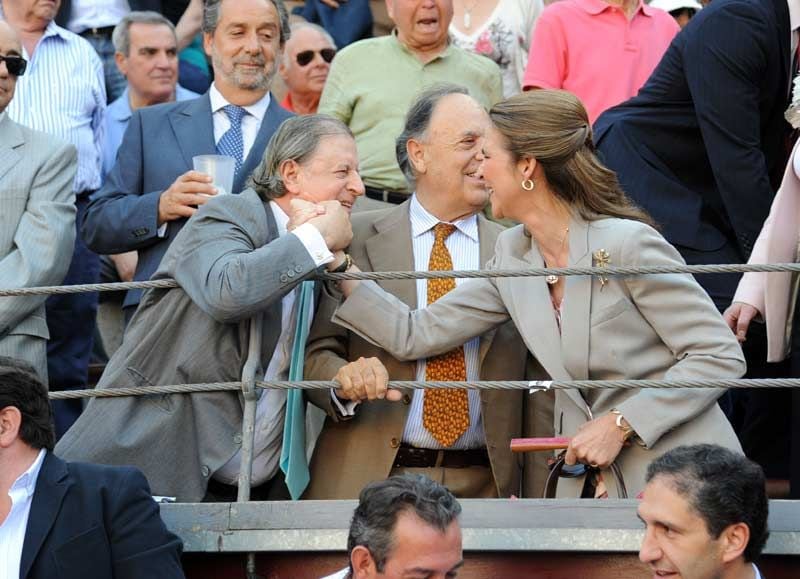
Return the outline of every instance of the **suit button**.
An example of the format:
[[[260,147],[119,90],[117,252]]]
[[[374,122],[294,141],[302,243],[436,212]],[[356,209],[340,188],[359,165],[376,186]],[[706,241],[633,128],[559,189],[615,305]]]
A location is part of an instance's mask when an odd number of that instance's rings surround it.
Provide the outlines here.
[[[301,265],[297,265],[295,266],[295,270],[297,273],[301,273],[303,269]]]
[[[390,446],[393,448],[398,448],[400,445],[400,441],[396,438],[393,437],[390,441]]]
[[[280,277],[280,281],[284,283],[288,282],[288,278],[286,274],[282,274]]]
[[[295,277],[296,274],[295,273],[293,270],[288,270],[287,274],[289,278],[291,278]]]
[[[204,465],[203,465],[201,469],[201,473],[204,478],[209,476],[210,474],[210,470],[208,466]]]
[[[402,400],[403,404],[408,405],[411,403],[411,398],[408,394],[404,394],[406,395],[403,395]]]
[[[241,444],[242,442],[242,435],[240,434],[238,434],[233,437],[234,444]]]

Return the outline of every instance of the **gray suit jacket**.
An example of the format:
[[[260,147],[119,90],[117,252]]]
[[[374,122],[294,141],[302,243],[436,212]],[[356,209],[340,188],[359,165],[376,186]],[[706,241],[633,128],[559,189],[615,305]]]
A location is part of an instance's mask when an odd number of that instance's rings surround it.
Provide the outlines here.
[[[62,282],[70,263],[75,239],[75,199],[71,184],[77,168],[77,154],[74,147],[43,133],[29,129],[12,121],[6,114],[0,117],[0,226],[0,287],[8,288],[56,285]],[[46,296],[0,298],[0,354],[23,359],[33,364],[42,379],[47,381],[46,344],[49,335],[45,319],[44,303]]]
[[[174,277],[181,288],[147,291],[126,332],[123,344],[110,361],[97,387],[102,388],[240,380],[248,349],[250,317],[263,312],[262,354],[258,377],[272,356],[281,328],[281,298],[301,281],[315,273],[315,263],[295,235],[279,236],[271,209],[250,188],[239,195],[227,195],[210,200],[187,223],[168,250],[154,279]],[[235,391],[203,394],[121,398],[110,400],[92,399],[84,413],[58,444],[55,452],[65,460],[136,465],[146,474],[155,495],[177,496],[180,501],[202,501],[209,477],[235,455],[241,444],[242,401]]]
[[[559,334],[547,286],[542,278],[529,277],[476,280],[463,284],[427,309],[411,312],[405,304],[365,282],[338,309],[333,320],[382,345],[394,355],[407,360],[441,353],[512,318],[527,346],[553,379],[674,379],[739,377],[746,371],[741,349],[706,293],[690,275],[670,274],[632,277],[609,277],[603,288],[598,277],[567,276],[563,307],[562,329]],[[645,443],[624,448],[617,460],[625,477],[629,493],[635,495],[643,489],[646,466],[654,457],[680,444],[711,442],[741,451],[738,440],[716,402],[723,389],[646,389],[642,390],[571,390],[557,391],[553,426],[557,435],[573,435],[582,423],[618,408]],[[636,221],[604,219],[588,223],[577,218],[570,225],[569,265],[592,266],[594,253],[604,248],[610,257],[610,265],[632,266],[684,264],[678,252],[653,229]],[[518,226],[501,234],[490,268],[505,269],[543,267],[543,260],[534,241]],[[559,490],[576,497],[579,479],[562,479]],[[382,311],[380,319],[366,313],[371,311]]]
[[[312,481],[304,497],[311,499],[354,499],[365,484],[388,476],[394,462],[408,414],[411,393],[405,393],[402,402],[374,401],[361,404],[354,419],[343,419],[334,408],[329,391],[308,391],[307,395],[312,402],[326,411],[329,417],[319,438],[311,464]],[[330,322],[339,300],[327,295],[320,305],[308,340],[305,378],[311,380],[330,380],[343,365],[360,357],[377,357],[384,363],[392,380],[416,380],[416,361],[401,361],[352,332]],[[354,240],[348,251],[360,268],[366,271],[414,271],[412,241],[409,212],[410,202],[397,207],[353,215]],[[511,455],[509,438],[524,436],[527,396],[521,391],[481,391],[481,408],[487,447],[499,497],[521,496],[522,468],[525,457]],[[525,378],[528,352],[513,324],[506,323],[482,336],[480,346],[481,380],[520,380]],[[417,306],[416,282],[412,280],[384,280],[378,284],[413,310]],[[491,258],[497,237],[503,228],[479,215],[480,260],[482,264]],[[374,309],[369,315],[374,319],[383,314]],[[528,494],[533,494],[531,480],[526,485]]]

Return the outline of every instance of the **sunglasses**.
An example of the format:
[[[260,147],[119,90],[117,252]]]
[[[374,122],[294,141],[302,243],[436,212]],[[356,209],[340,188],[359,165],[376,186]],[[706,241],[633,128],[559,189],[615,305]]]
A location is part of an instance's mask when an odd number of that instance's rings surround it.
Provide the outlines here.
[[[26,70],[28,62],[20,56],[4,56],[0,55],[0,63],[5,62],[9,74],[13,75],[17,77],[23,75]]]
[[[298,53],[296,56],[296,61],[299,66],[304,67],[312,62],[317,51],[307,50]],[[332,48],[325,48],[317,52],[326,63],[331,63],[336,54],[336,50]]]

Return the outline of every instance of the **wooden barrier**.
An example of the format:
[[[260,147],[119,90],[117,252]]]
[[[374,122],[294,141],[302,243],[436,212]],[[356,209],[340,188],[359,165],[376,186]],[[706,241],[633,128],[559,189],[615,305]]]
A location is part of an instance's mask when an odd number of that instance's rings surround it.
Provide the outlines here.
[[[466,564],[458,576],[462,579],[494,578],[591,579],[636,579],[650,576],[636,555],[642,536],[642,525],[636,516],[636,500],[462,500],[463,512],[461,519]],[[208,504],[167,504],[162,506],[162,515],[168,527],[183,538],[185,546],[184,565],[189,579],[244,578],[245,552],[257,552],[256,565],[258,574],[266,579],[317,579],[346,565],[346,536],[355,501],[303,501]],[[800,576],[800,501],[771,501],[769,522],[771,533],[760,567],[768,579],[795,579]]]

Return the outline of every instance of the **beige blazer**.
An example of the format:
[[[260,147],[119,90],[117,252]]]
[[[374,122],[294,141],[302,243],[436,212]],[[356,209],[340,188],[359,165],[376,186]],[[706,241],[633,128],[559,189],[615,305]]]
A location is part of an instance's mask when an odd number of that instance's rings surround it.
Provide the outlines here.
[[[311,463],[311,483],[304,497],[311,499],[354,499],[366,483],[387,477],[392,467],[407,418],[411,392],[405,393],[402,402],[374,401],[361,404],[352,420],[341,417],[333,406],[329,391],[307,391],[308,399],[327,412],[328,418],[318,440]],[[548,436],[551,432],[552,409],[540,403],[539,414],[545,411],[545,418],[537,420],[546,430],[537,432],[526,427],[526,408],[527,396],[521,392],[499,391],[483,391],[481,398],[481,409],[490,460],[499,496],[536,494],[536,487],[543,487],[542,469],[534,475],[532,460],[522,485],[522,471],[528,457],[510,454],[509,438],[530,435]],[[396,380],[416,380],[416,362],[397,360],[382,349],[330,321],[339,300],[327,294],[321,301],[310,334],[306,354],[305,379],[330,380],[343,365],[360,357],[378,357],[386,365],[390,378]],[[414,271],[409,206],[407,202],[397,207],[353,215],[354,240],[348,251],[364,271]],[[529,372],[539,377],[543,374],[538,367],[526,370],[526,362],[532,360],[512,323],[506,323],[482,336],[480,346],[481,378],[485,380],[521,380]],[[416,282],[412,280],[386,280],[378,283],[411,310],[417,307]],[[502,227],[478,216],[481,264],[489,260]],[[384,315],[378,309],[365,313],[373,320]]]
[[[438,354],[511,318],[528,348],[553,379],[668,379],[740,377],[746,370],[741,348],[705,292],[690,275],[667,274],[644,277],[609,277],[603,287],[598,277],[567,276],[563,307],[562,330],[559,334],[546,283],[541,277],[483,279],[466,282],[427,309],[412,312],[405,304],[370,283],[364,283],[338,308],[333,320],[383,346],[396,357],[410,359]],[[742,451],[733,430],[716,403],[722,389],[649,389],[641,390],[569,390],[556,392],[553,427],[558,435],[574,435],[580,425],[617,407],[631,424],[646,446],[634,444],[622,450],[617,460],[622,469],[629,492],[635,495],[643,489],[646,467],[654,457],[680,444],[710,442]],[[570,224],[569,265],[592,266],[594,252],[604,249],[610,257],[610,264],[623,266],[684,264],[678,252],[653,229],[632,220],[604,219],[590,223],[577,219]],[[517,269],[544,266],[534,240],[519,226],[501,233],[490,268]],[[558,489],[568,496],[576,495],[579,479],[563,479]],[[381,318],[365,315],[367,311],[382,311]]]
[[[793,276],[790,272],[766,273],[750,272],[743,275],[733,301],[747,303],[758,309],[766,322],[768,345],[768,362],[782,361],[788,355],[789,347],[791,315],[790,307],[793,299]],[[773,201],[769,215],[762,228],[748,262],[752,264],[796,262],[797,258],[800,224],[800,181],[794,171],[793,161],[800,145],[799,140],[790,157],[781,186]]]

